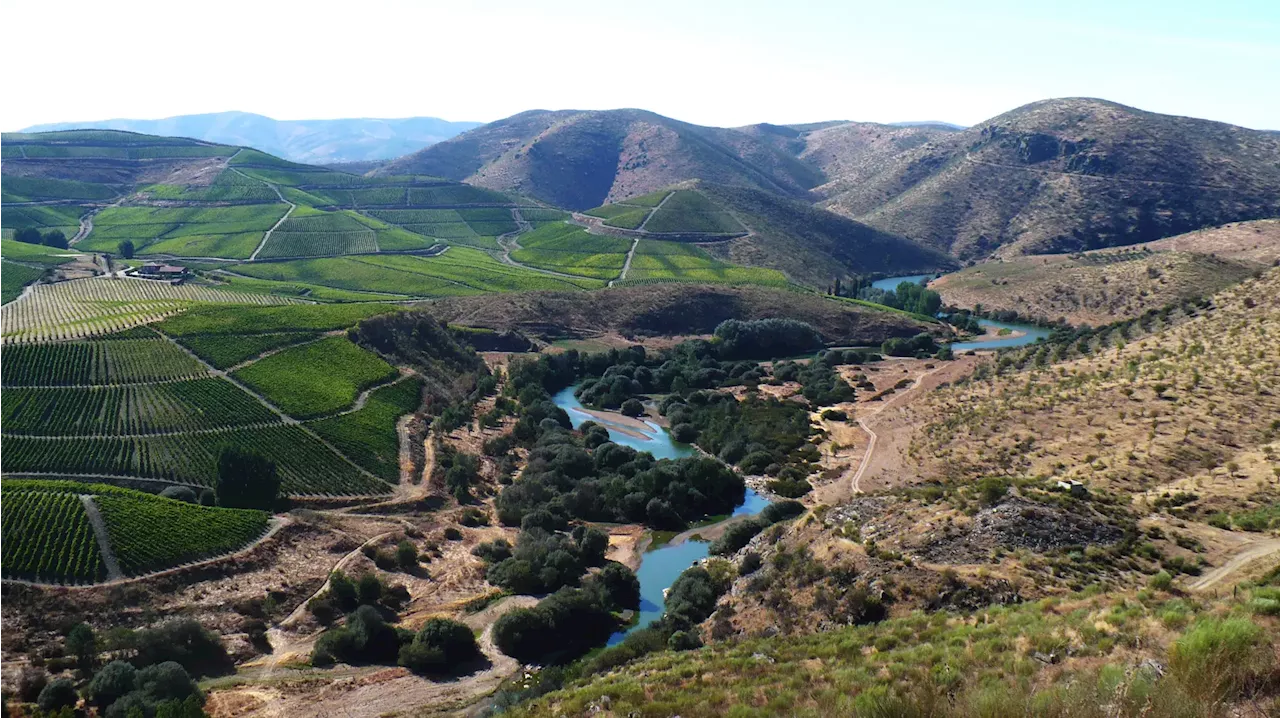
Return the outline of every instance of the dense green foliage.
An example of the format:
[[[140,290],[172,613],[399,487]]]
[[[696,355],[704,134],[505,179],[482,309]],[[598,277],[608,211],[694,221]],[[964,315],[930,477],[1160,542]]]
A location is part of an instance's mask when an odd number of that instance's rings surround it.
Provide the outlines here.
[[[471,629],[464,624],[446,618],[432,618],[427,621],[413,637],[412,641],[401,646],[399,653],[399,664],[419,673],[443,673],[450,672],[481,657],[481,653]]]
[[[553,223],[519,236],[520,249],[510,254],[513,260],[529,266],[568,274],[601,279],[613,279],[619,275],[625,263],[626,254],[631,248],[631,240],[589,234],[585,228],[565,223]]]
[[[5,349],[5,358],[0,373],[5,387],[55,385],[124,384],[166,381],[207,375],[207,370],[175,346],[144,329],[134,332],[123,332],[100,340],[39,344],[14,345]]]
[[[718,352],[722,359],[768,359],[798,354],[819,349],[823,344],[823,338],[815,328],[803,322],[790,319],[764,319],[751,321],[728,320],[717,326],[714,336],[719,343]]]
[[[226,369],[253,358],[265,352],[310,340],[317,337],[316,333],[304,332],[283,332],[279,333],[234,335],[193,335],[182,338],[181,343],[201,358],[220,369]]]
[[[608,545],[608,536],[596,528],[576,526],[571,533],[555,532],[551,517],[535,514],[526,521],[514,550],[504,540],[479,545],[473,552],[490,564],[485,577],[491,583],[513,593],[531,594],[548,593],[563,586],[575,586],[586,567],[602,565]]]
[[[493,625],[494,641],[503,652],[524,662],[552,663],[572,660],[603,642],[619,628],[619,621],[614,615],[615,611],[637,609],[639,605],[639,586],[633,574],[621,564],[612,563],[585,579],[581,588],[563,587],[530,609],[516,609],[505,614]]]
[[[169,335],[179,337],[199,335],[257,334],[285,332],[316,332],[346,329],[371,316],[399,311],[399,307],[386,304],[346,304],[342,305],[294,305],[265,307],[197,306],[157,324],[157,328]]]
[[[218,505],[226,507],[267,510],[272,510],[277,502],[280,485],[280,479],[276,464],[261,454],[235,446],[229,446],[221,451],[218,458],[218,477],[215,490]]]

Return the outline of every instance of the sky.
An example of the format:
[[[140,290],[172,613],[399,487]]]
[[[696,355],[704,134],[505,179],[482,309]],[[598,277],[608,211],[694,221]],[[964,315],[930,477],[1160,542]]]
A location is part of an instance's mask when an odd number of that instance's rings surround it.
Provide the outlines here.
[[[283,119],[432,116],[452,120],[491,121],[528,109],[604,109],[638,107],[689,122],[716,126],[832,120],[891,121],[941,120],[968,126],[1036,99],[1071,96],[1100,97],[1148,110],[1280,130],[1280,3],[1275,0],[974,0],[722,2],[718,0],[417,2],[378,0],[339,3],[280,0],[197,2],[2,0],[7,63],[0,129],[15,130],[39,123],[129,118],[147,119],[236,109]]]

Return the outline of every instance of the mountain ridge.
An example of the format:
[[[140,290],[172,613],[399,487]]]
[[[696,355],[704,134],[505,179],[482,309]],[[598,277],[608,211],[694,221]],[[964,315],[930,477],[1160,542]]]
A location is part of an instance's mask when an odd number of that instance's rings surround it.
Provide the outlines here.
[[[183,136],[204,141],[250,147],[296,162],[310,163],[385,160],[400,156],[449,138],[481,124],[476,122],[452,122],[433,117],[383,118],[347,118],[316,120],[279,120],[255,113],[230,111],[176,116],[154,120],[124,118],[83,122],[46,123],[25,128],[22,132],[43,132],[73,129],[111,129],[165,136]]]

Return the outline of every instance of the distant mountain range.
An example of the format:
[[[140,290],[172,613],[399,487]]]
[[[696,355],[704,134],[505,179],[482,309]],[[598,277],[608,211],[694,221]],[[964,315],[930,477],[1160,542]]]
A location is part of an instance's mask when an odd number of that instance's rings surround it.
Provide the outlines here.
[[[734,128],[702,127],[636,109],[601,111],[530,111],[488,124],[386,164],[376,173],[436,175],[497,190],[514,192],[578,211],[640,195],[689,180],[754,189],[820,206],[886,232],[921,242],[962,259],[977,259],[995,254],[1060,252],[1137,243],[1228,222],[1280,216],[1280,138],[1275,134],[1200,119],[1157,114],[1093,98],[1066,98],[1030,103],[967,129],[941,122],[868,123],[822,122],[784,126],[763,124]]]
[[[453,122],[431,117],[418,117],[399,119],[345,119],[281,121],[257,114],[233,111],[229,112],[179,116],[156,120],[115,119],[102,121],[43,124],[26,128],[23,132],[40,132],[73,129],[114,129],[157,135],[186,137],[225,144],[247,146],[297,162],[317,164],[387,160],[417,151],[480,125],[476,122]]]

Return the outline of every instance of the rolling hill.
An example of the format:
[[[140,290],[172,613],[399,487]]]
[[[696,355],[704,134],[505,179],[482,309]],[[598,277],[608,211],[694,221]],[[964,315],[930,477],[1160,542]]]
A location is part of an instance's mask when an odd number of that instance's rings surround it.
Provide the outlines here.
[[[981,258],[991,254],[1050,253],[1126,245],[1166,237],[1208,226],[1280,215],[1280,140],[1273,134],[1197,119],[1150,113],[1099,99],[1052,99],[1021,107],[961,132],[943,132],[916,146],[883,154],[868,162],[829,161],[829,175],[847,169],[816,190],[826,207],[886,231],[907,236],[963,258]]]
[[[248,146],[296,162],[323,163],[383,160],[401,156],[447,139],[479,125],[475,122],[453,122],[431,117],[416,117],[397,119],[360,118],[316,120],[278,120],[258,114],[235,111],[179,116],[155,120],[117,119],[97,121],[43,124],[24,129],[27,133],[82,129],[109,129],[156,135],[187,137],[213,143]]]
[[[793,281],[820,287],[828,285],[834,277],[855,274],[904,274],[954,266],[954,261],[941,252],[801,202],[756,189],[690,181],[652,193],[595,208],[579,216],[597,232],[641,238],[636,255],[640,262],[649,240],[695,243],[697,249],[725,262],[780,271]]]

